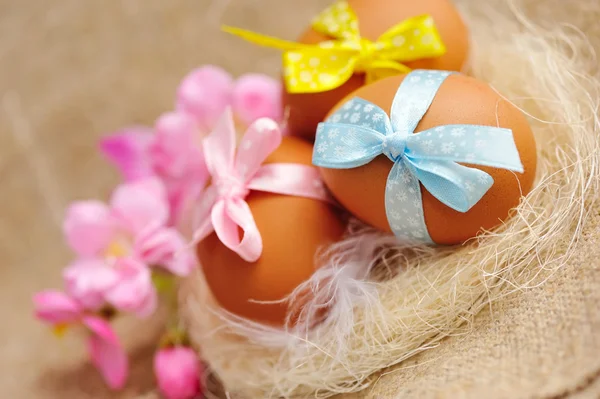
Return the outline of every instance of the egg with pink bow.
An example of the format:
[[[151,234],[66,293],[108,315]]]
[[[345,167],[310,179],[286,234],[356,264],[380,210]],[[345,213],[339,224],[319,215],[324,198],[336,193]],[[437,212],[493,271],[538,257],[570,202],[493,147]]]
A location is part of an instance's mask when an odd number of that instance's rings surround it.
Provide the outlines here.
[[[318,251],[340,239],[345,230],[345,222],[338,209],[331,201],[322,183],[318,170],[311,165],[312,146],[298,138],[282,137],[275,122],[268,119],[260,119],[253,123],[235,150],[234,126],[232,120],[225,115],[211,134],[203,143],[208,168],[212,177],[211,183],[204,193],[196,213],[197,221],[196,226],[197,254],[207,283],[214,297],[223,309],[247,319],[275,326],[283,326],[290,315],[290,308],[297,308],[298,304],[290,304],[286,299],[299,285],[309,279],[319,265],[317,258]]]

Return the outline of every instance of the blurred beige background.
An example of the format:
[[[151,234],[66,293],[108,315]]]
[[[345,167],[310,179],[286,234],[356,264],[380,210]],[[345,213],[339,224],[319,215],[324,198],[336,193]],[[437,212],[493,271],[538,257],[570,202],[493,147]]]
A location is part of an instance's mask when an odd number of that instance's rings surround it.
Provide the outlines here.
[[[48,330],[32,319],[30,297],[33,292],[48,287],[61,287],[60,270],[71,258],[62,241],[60,225],[64,207],[72,200],[92,197],[105,198],[118,176],[101,158],[96,150],[96,141],[104,134],[130,124],[151,124],[158,115],[171,107],[178,82],[192,68],[207,63],[221,64],[235,74],[254,71],[276,74],[279,62],[278,53],[253,47],[219,32],[219,21],[293,38],[328,1],[324,0],[281,1],[277,0],[59,0],[0,0],[0,283],[0,312],[4,318],[0,330],[0,397],[13,399],[44,398],[78,399],[111,397],[130,398],[150,391],[153,385],[151,370],[152,342],[158,332],[157,326],[118,325],[132,351],[133,374],[125,391],[118,395],[108,393],[92,367],[87,364],[83,346],[73,334],[58,342]]]

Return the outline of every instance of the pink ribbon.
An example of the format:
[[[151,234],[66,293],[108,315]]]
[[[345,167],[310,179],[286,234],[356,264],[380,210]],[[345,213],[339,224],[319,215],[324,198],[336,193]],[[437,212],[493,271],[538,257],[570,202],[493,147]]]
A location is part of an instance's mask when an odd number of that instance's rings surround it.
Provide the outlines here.
[[[221,117],[213,131],[202,143],[208,170],[212,178],[211,185],[204,190],[196,212],[194,239],[195,243],[201,241],[214,231],[222,243],[246,261],[254,262],[261,256],[263,246],[261,237],[250,209],[245,200],[250,191],[258,191],[310,198],[323,201],[332,202],[324,187],[317,169],[307,165],[288,163],[262,165],[265,159],[281,144],[282,136],[281,130],[276,122],[267,118],[258,119],[249,127],[241,141],[236,154],[236,133],[231,110],[227,109]]]

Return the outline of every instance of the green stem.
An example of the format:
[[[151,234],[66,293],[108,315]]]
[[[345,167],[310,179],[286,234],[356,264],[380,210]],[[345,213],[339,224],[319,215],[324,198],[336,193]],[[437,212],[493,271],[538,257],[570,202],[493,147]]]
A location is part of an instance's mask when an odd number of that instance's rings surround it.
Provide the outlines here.
[[[167,307],[168,315],[166,331],[159,343],[160,347],[185,346],[189,346],[189,340],[179,315],[178,296],[176,276],[155,269],[152,276],[153,282],[159,294],[163,299]]]

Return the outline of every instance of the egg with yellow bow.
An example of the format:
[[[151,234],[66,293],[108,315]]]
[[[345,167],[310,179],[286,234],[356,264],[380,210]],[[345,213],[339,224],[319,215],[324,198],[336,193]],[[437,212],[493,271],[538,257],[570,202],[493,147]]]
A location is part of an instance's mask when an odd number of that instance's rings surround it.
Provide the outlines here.
[[[463,69],[467,58],[469,45],[467,29],[454,5],[448,0],[341,0],[320,13],[297,42],[287,41],[236,28],[225,27],[224,30],[256,44],[282,50],[285,87],[283,102],[288,112],[288,128],[291,133],[309,139],[314,139],[316,126],[339,100],[363,85],[385,77],[406,73],[413,69],[431,69],[457,71]]]
[[[407,72],[411,69],[430,69],[460,71],[464,66],[467,59],[469,47],[468,31],[455,6],[448,0],[349,0],[337,3],[319,15],[298,41],[305,45],[313,45],[287,51],[284,55],[286,90],[283,103],[289,110],[288,126],[291,133],[313,140],[317,125],[337,102],[366,83],[384,77]],[[354,44],[359,51],[353,54],[347,50]],[[313,46],[320,43],[320,48]]]

